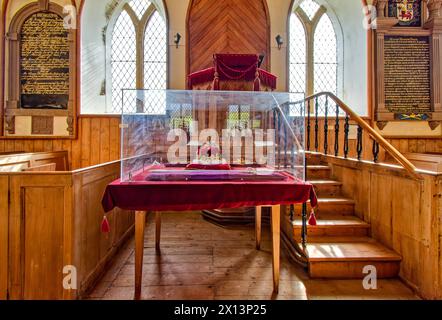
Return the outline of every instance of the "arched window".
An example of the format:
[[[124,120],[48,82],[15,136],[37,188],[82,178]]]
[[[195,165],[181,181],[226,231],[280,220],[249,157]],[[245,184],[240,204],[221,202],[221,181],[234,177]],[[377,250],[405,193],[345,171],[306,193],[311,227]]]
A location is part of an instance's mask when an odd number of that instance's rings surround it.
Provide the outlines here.
[[[304,98],[305,96],[324,91],[328,91],[338,94],[340,90],[339,86],[338,75],[339,67],[337,35],[334,27],[326,8],[313,0],[303,0],[298,7],[292,8],[289,27],[290,34],[289,41],[289,91],[295,94],[295,98]]]
[[[120,15],[114,27],[112,36],[111,55],[111,72],[112,76],[111,80],[112,86],[112,112],[118,112],[122,105],[122,98],[121,89],[126,88],[136,88],[137,63],[136,58],[136,33],[134,25],[129,15],[125,10]]]
[[[337,80],[337,70],[338,66],[337,61],[337,46],[336,35],[331,21],[327,14],[323,14],[315,28],[314,39],[314,93],[328,91],[337,94],[338,87]]]
[[[289,71],[290,75],[289,84],[289,91],[295,95],[295,100],[300,100],[305,97],[306,83],[306,70],[307,64],[306,39],[305,30],[303,25],[297,15],[292,14],[290,18],[289,63]]]
[[[123,105],[122,89],[167,89],[167,29],[165,20],[153,3],[147,0],[133,0],[125,2],[111,31],[110,64],[110,83],[106,87],[111,90],[111,95],[108,99],[108,113],[120,113],[122,109],[126,112],[155,112],[159,110],[144,110],[155,104],[147,103],[144,107],[143,103],[138,104],[133,101],[136,97],[135,92],[129,99],[129,95],[125,95],[124,107]]]

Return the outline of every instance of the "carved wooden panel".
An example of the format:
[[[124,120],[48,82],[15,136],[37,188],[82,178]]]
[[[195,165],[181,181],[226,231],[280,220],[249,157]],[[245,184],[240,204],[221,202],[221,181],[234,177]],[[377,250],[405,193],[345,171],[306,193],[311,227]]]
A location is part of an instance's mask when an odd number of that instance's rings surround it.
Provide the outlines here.
[[[54,118],[49,116],[33,116],[32,119],[32,134],[37,135],[52,135],[54,131]]]
[[[218,53],[247,53],[260,54],[262,53],[266,55],[262,65],[262,69],[268,69],[270,60],[270,29],[268,13],[265,0],[224,0],[220,1],[206,0],[193,0],[190,4],[188,15],[188,69],[189,73],[213,66],[213,54]]]

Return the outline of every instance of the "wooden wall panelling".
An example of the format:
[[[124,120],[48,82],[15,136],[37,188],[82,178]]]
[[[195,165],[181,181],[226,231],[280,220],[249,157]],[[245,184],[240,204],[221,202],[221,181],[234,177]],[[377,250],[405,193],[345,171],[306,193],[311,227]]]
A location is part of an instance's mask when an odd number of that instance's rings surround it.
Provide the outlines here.
[[[100,136],[101,125],[100,120],[94,120],[96,121],[91,121],[90,130],[90,141],[88,142],[90,146],[90,158],[89,165],[96,165],[100,163],[100,140],[101,134]]]
[[[438,228],[433,227],[436,233],[440,235],[442,234],[442,224],[440,219],[438,219],[438,215],[440,217],[442,210],[442,176],[440,175],[439,175],[436,180],[436,193],[434,199],[436,203],[435,209],[434,210],[436,211],[435,215],[436,219],[435,224]],[[438,283],[437,295],[438,297],[442,297],[442,255],[438,253],[439,259],[437,265],[439,269],[439,275],[437,283]],[[439,241],[440,245],[441,241]]]
[[[7,298],[8,280],[8,218],[8,214],[9,210],[8,205],[8,199],[9,181],[7,175],[0,175],[0,300],[4,300]]]
[[[423,240],[419,244],[419,252],[422,253],[419,257],[420,265],[420,270],[431,270],[431,281],[421,281],[422,290],[431,294],[431,295],[440,299],[442,296],[442,272],[440,261],[433,257],[441,257],[440,252],[442,243],[440,241],[442,233],[441,222],[442,212],[440,204],[441,200],[440,196],[442,189],[440,189],[441,175],[434,177],[426,177],[421,183],[422,189],[420,201],[419,227],[418,231]]]
[[[59,151],[64,150],[69,152],[69,158],[70,168],[75,169],[84,168],[89,166],[116,160],[120,159],[120,118],[117,116],[81,116],[78,122],[78,139],[4,139],[0,138],[0,152],[8,152],[19,151],[30,152]]]
[[[81,167],[86,167],[91,164],[90,163],[90,149],[91,133],[90,129],[91,125],[91,119],[87,118],[83,118],[80,122],[81,122],[81,153]]]
[[[121,143],[120,138],[120,119],[118,118],[111,118],[110,121],[110,127],[109,138],[110,142],[109,151],[109,161],[113,161],[119,159],[120,159],[120,154],[121,152],[120,147]]]
[[[111,234],[102,234],[100,226],[104,214],[101,204],[101,199],[107,184],[119,177],[120,171],[120,161],[72,172],[52,173],[12,173],[0,175],[0,267],[0,299],[6,298],[6,286],[12,299],[74,299],[79,296],[81,297],[100,276],[115,253],[133,231],[134,217],[133,213],[116,210],[109,214]],[[77,268],[78,290],[63,290],[63,266],[72,265]],[[8,210],[8,178],[11,195],[11,203]]]
[[[321,157],[324,161],[328,162],[332,169],[332,174],[335,178],[343,183],[343,190],[346,195],[355,200],[357,215],[364,218],[371,226],[372,237],[399,253],[402,257],[400,276],[413,287],[425,298],[434,299],[442,297],[442,278],[440,266],[440,238],[442,234],[441,221],[440,198],[435,196],[442,192],[439,182],[442,176],[423,174],[424,180],[416,180],[408,176],[406,172],[401,169],[354,161],[349,161],[328,157]]]
[[[100,156],[99,163],[104,163],[109,162],[110,158],[110,122],[109,118],[104,118],[100,119],[100,146],[99,148],[100,152]]]
[[[270,29],[269,16],[266,1],[260,0],[225,0],[221,1],[203,0],[192,0],[189,5],[187,21],[187,32],[188,42],[187,47],[188,73],[190,73],[213,66],[213,54],[218,53],[264,53],[266,57],[261,68],[269,70],[270,64]]]
[[[10,176],[10,188],[11,196],[9,230],[9,293],[11,299],[53,299],[70,298],[72,293],[67,290],[63,289],[63,267],[72,264],[70,257],[71,237],[70,222],[72,202],[71,193],[72,180],[70,174],[19,174]]]
[[[134,221],[133,214],[116,209],[107,215],[112,231],[108,234],[103,234],[100,229],[101,224],[104,214],[101,204],[101,199],[105,189],[108,184],[118,178],[120,174],[120,162],[113,162],[98,167],[79,170],[73,173],[74,185],[74,202],[78,204],[75,209],[74,226],[75,224],[75,239],[79,239],[74,249],[75,260],[79,271],[79,293],[80,297],[100,275],[111,258],[118,248],[131,232]]]
[[[120,156],[120,120],[118,116],[80,116],[78,123],[78,128],[79,138],[74,140],[64,139],[59,140],[55,139],[50,140],[38,139],[34,140],[30,139],[0,139],[0,152],[11,152],[15,151],[34,152],[65,150],[69,152],[69,162],[72,169],[79,169],[109,161],[119,160]],[[442,153],[442,139],[389,139],[387,140],[401,152],[417,152]],[[373,160],[372,149],[372,141],[365,132],[363,135],[363,160]],[[329,145],[328,153],[333,155],[335,135],[334,130],[334,121],[330,117],[328,134],[329,140],[328,147]],[[324,149],[324,129],[323,131],[324,120],[320,118],[319,125],[319,149],[322,153]],[[339,150],[339,155],[343,156],[344,126],[344,121],[340,119]],[[356,157],[356,140],[350,140],[350,157]],[[311,150],[314,150],[314,122],[312,119],[311,144]],[[379,161],[383,161],[385,152],[381,147]]]

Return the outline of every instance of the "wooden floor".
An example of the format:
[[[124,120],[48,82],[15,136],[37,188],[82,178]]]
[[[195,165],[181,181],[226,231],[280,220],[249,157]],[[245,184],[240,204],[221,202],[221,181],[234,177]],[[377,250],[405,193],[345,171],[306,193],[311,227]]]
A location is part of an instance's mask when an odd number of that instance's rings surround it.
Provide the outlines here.
[[[398,279],[388,280],[378,280],[378,290],[363,290],[362,280],[310,280],[305,270],[291,262],[283,255],[281,265],[281,275],[280,292],[277,296],[272,295],[272,277],[269,227],[265,226],[261,251],[255,250],[254,231],[253,227],[226,229],[214,225],[203,220],[200,214],[194,213],[183,214],[163,213],[161,255],[157,255],[155,251],[153,217],[149,217],[146,231],[142,299],[172,299],[195,300],[224,299],[228,300],[253,299],[414,299],[419,298]],[[88,299],[110,299],[124,300],[133,298],[134,268],[134,244],[132,239],[124,247],[99,283],[89,295]]]

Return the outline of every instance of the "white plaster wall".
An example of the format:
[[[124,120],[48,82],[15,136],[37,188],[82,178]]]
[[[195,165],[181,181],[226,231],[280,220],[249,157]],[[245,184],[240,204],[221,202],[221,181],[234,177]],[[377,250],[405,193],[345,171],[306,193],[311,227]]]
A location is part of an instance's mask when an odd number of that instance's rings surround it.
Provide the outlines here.
[[[339,78],[340,83],[343,89],[339,94],[340,98],[361,115],[367,115],[367,44],[366,31],[363,27],[363,16],[361,1],[357,0],[314,0],[318,3],[325,6],[334,25],[335,29],[338,33],[338,39],[342,44],[340,55],[342,59],[342,72]],[[270,14],[271,24],[271,72],[278,76],[278,91],[284,91],[288,89],[287,84],[287,46],[288,36],[287,32],[288,14],[292,0],[267,0]],[[278,50],[275,39],[279,33],[284,39],[284,44],[282,49]]]
[[[103,29],[106,25],[105,9],[110,0],[106,1],[86,0],[83,9],[81,20],[81,112],[82,114],[101,113],[106,112],[106,96],[100,95],[102,83],[105,79],[106,64],[105,62],[106,52],[103,40]]]
[[[343,35],[343,85],[342,100],[348,104],[354,111],[361,115],[367,115],[367,32],[363,26],[364,15],[362,9],[362,5],[360,0],[328,0],[327,2],[336,15],[341,24]]]
[[[186,81],[187,77],[186,72],[186,26],[187,12],[190,0],[165,0],[169,18],[169,57],[170,61],[169,68],[169,87],[172,89],[177,89],[181,90],[186,88]],[[182,37],[178,50],[174,42],[174,35],[179,32]]]
[[[361,2],[357,0],[316,0],[327,7],[333,22],[339,33],[338,37],[342,42],[342,75],[341,80],[343,90],[339,96],[360,115],[367,115],[367,62],[366,31],[362,26],[363,16]],[[97,113],[105,111],[105,98],[99,95],[102,81],[105,77],[104,48],[101,33],[105,23],[104,10],[107,0],[86,0],[82,18],[82,48],[81,52],[82,80],[81,113]],[[186,22],[189,0],[165,0],[168,14],[169,32],[169,89],[184,89],[186,85]],[[278,76],[277,91],[287,91],[287,85],[287,21],[291,0],[267,0],[271,24],[271,72]],[[280,33],[284,39],[284,45],[281,51],[277,49],[275,38]],[[180,45],[177,49],[172,39],[176,33],[180,33],[182,37]]]
[[[106,5],[113,0],[86,0],[84,6],[81,21],[81,114],[87,114],[102,113],[106,112],[106,96],[101,95],[101,91],[103,82],[106,78],[106,60],[106,47],[103,41],[103,29],[108,23],[105,16]],[[169,88],[178,89],[185,89],[185,25],[188,0],[169,0],[166,5],[174,10],[168,10],[169,20],[169,57],[170,61],[169,68],[170,75],[169,80]],[[176,49],[173,38],[178,31],[183,37],[179,49]],[[160,12],[165,16],[167,10],[161,5],[161,0],[151,2],[155,2]]]

